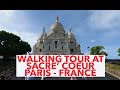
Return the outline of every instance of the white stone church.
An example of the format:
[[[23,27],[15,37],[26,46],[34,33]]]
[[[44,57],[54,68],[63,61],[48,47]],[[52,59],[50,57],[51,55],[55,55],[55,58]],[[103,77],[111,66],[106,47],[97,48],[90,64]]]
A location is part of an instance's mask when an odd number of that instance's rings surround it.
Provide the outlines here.
[[[73,55],[71,54],[77,55],[81,55],[82,53],[81,54],[80,44],[77,43],[74,35],[71,30],[71,28],[69,28],[69,32],[66,33],[64,28],[62,24],[59,21],[58,15],[55,22],[55,23],[52,24],[48,33],[45,32],[45,28],[43,28],[43,32],[38,39],[36,44],[34,45],[33,50],[33,54],[36,55]]]

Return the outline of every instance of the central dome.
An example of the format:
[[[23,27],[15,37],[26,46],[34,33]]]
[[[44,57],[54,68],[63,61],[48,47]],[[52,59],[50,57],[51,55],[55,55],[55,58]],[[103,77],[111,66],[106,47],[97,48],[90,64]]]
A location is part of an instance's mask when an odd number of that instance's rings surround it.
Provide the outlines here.
[[[64,31],[64,28],[62,24],[58,22],[55,22],[50,28],[50,30],[59,30]]]
[[[56,31],[60,33],[65,33],[63,25],[60,23],[59,24],[58,17],[57,15],[56,21],[55,24],[54,22],[50,28],[50,30],[49,34],[54,33],[52,32]]]

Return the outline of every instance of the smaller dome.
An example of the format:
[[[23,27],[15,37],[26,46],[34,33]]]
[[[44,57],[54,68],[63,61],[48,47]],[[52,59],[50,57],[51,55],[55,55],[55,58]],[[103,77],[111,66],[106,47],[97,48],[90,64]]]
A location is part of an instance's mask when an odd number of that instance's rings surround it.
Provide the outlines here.
[[[72,32],[71,33],[71,29],[70,27],[68,34],[68,39],[75,39],[75,38]]]
[[[78,43],[76,43],[76,47],[79,47]]]
[[[38,40],[41,40],[46,38],[47,36],[47,34],[45,32],[45,28],[43,28],[43,33],[39,36]]]
[[[43,39],[44,33],[43,33],[39,36],[38,40],[39,40]]]
[[[47,38],[47,34],[45,32],[43,36],[44,39]]]

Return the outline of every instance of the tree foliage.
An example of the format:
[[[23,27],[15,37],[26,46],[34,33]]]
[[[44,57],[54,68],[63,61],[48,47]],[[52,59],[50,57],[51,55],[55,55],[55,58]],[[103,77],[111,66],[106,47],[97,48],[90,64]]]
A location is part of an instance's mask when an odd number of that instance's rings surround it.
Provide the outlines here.
[[[21,54],[19,55],[23,54],[26,54],[27,52],[31,52],[31,48],[29,44],[27,43],[29,42],[22,41],[19,36],[13,34],[2,30],[1,32],[0,30],[0,55],[1,55],[5,58],[11,58],[16,57],[14,56]]]
[[[117,52],[118,52],[118,56],[120,56],[120,47]]]
[[[90,54],[93,55],[103,55],[108,56],[108,54],[104,51],[102,50],[105,49],[103,46],[95,46],[90,49]]]

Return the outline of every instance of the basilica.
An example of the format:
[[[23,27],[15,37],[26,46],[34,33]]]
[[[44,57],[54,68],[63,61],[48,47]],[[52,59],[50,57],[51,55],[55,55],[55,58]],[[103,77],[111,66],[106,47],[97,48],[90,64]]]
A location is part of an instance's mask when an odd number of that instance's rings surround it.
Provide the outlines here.
[[[38,37],[37,41],[33,47],[33,54],[36,55],[79,55],[83,54],[81,52],[80,44],[78,44],[74,35],[72,32],[71,28],[70,27],[68,32],[65,32],[65,30],[63,26],[59,21],[59,17],[57,15],[56,20],[53,24],[52,24],[48,33],[47,34],[44,27],[43,30],[43,31],[41,35],[39,36],[41,37]]]

